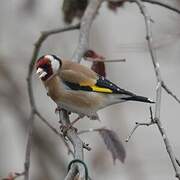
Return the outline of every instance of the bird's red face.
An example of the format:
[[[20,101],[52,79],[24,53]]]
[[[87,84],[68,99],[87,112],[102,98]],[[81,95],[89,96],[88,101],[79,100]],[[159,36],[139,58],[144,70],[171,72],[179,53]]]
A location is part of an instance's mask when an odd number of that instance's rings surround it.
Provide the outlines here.
[[[41,57],[37,60],[36,65],[36,70],[37,70],[36,72],[41,80],[44,81],[48,80],[50,78],[57,73],[58,70],[61,66],[61,60],[57,57],[54,55],[46,55]]]

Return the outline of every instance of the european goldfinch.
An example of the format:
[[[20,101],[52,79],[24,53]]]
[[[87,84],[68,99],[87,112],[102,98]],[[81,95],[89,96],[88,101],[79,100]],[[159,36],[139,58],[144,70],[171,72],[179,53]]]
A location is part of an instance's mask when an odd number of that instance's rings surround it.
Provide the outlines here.
[[[93,71],[87,67],[77,63],[67,60],[63,60],[58,57],[54,55],[44,55],[37,60],[36,65],[37,73],[39,77],[42,81],[46,89],[48,94],[57,105],[57,106],[62,108],[70,112],[76,113],[80,116],[87,116],[93,119],[97,118],[97,111],[110,105],[119,103],[127,101],[138,101],[148,103],[153,103],[151,100],[145,97],[137,95],[131,92],[124,90],[105,78],[97,74]]]

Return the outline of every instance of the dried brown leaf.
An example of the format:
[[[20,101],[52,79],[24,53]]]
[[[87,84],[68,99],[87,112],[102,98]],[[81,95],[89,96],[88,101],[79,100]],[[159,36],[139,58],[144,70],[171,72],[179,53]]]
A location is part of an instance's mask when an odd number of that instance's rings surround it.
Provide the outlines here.
[[[124,1],[115,2],[111,1],[109,2],[108,3],[108,8],[111,10],[116,12],[119,7],[123,6],[124,2]]]
[[[101,76],[106,77],[106,73],[105,66],[104,62],[102,62],[100,61],[106,59],[102,56],[98,54],[94,51],[92,50],[88,50],[84,55],[85,58],[90,58],[92,62],[92,64],[91,69]]]
[[[104,57],[103,56],[96,53],[95,51],[91,50],[87,50],[84,55],[85,58],[91,58],[93,62],[94,59],[95,61],[98,60],[104,60]]]
[[[126,152],[124,147],[122,143],[117,135],[114,131],[104,128],[103,128],[98,131],[104,142],[108,150],[110,151],[112,155],[113,160],[114,164],[117,158],[119,160],[123,163],[124,161],[126,156]]]
[[[92,67],[91,65],[91,69],[101,76],[106,77],[105,65],[104,62],[93,62]]]
[[[8,176],[8,177],[0,179],[3,180],[14,180],[18,178],[19,177],[24,175],[24,172],[21,173],[15,172],[16,173],[10,172]]]
[[[64,0],[63,2],[62,11],[63,9],[64,21],[65,22],[69,24],[73,22],[74,18],[82,19],[81,18],[83,15],[88,3],[88,0]]]
[[[15,175],[14,177],[13,173],[9,173],[8,177],[1,179],[4,180],[15,180]]]

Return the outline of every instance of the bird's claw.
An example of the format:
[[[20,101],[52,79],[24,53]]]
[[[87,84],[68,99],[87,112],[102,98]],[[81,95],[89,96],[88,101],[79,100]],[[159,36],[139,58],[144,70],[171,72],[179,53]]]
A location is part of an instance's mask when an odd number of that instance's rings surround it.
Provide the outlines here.
[[[66,136],[68,130],[73,129],[76,133],[78,130],[78,129],[74,127],[70,124],[69,125],[65,126],[67,125],[62,125],[61,124],[60,129],[64,137]]]
[[[63,108],[57,107],[55,109],[55,114],[59,113],[62,109]]]
[[[63,111],[63,108],[62,108],[58,106],[58,107],[55,108],[55,114],[59,113],[62,109]],[[68,115],[72,114],[70,113],[72,112],[68,111]]]

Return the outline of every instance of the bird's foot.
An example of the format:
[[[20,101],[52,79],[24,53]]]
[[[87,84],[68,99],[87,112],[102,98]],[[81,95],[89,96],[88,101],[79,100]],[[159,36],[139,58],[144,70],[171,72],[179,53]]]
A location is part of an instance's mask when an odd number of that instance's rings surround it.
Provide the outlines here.
[[[55,114],[59,113],[62,109],[62,108],[58,106],[58,107],[55,108]]]
[[[89,120],[96,120],[100,121],[99,115],[96,113],[90,116],[87,116],[91,119]]]
[[[82,118],[85,116],[83,115],[79,115],[78,117],[69,124],[67,125],[62,125],[61,124],[60,129],[64,136],[66,136],[67,132],[69,129],[74,129],[77,133],[78,129],[72,126],[74,125],[74,124]]]
[[[63,110],[64,109],[59,106],[55,108],[55,114],[59,113],[62,109]],[[70,113],[72,112],[68,111],[68,115],[72,114]]]
[[[69,123],[71,124],[66,125],[62,125],[61,124],[60,129],[64,137],[66,136],[68,130],[72,129],[73,130],[76,132],[79,130],[71,125],[73,124]]]

